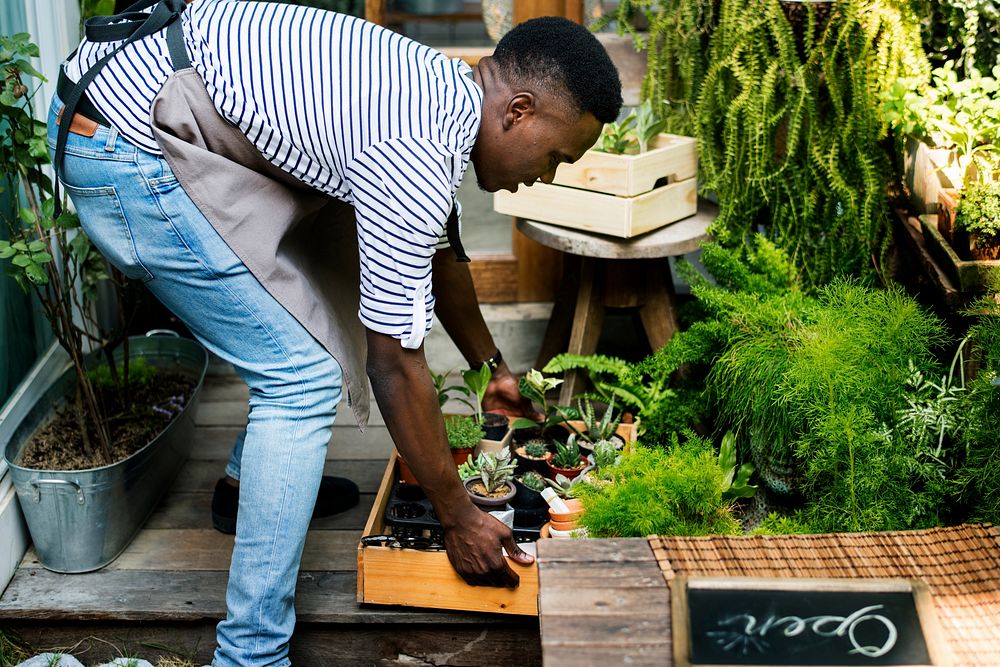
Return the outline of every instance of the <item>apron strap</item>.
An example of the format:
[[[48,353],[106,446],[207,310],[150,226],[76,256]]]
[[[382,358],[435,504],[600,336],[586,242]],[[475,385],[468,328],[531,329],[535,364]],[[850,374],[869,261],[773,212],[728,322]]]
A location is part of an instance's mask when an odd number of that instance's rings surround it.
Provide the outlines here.
[[[54,214],[57,218],[62,212],[59,182],[62,174],[63,161],[70,125],[86,89],[110,60],[125,46],[158,32],[166,26],[168,46],[173,67],[177,70],[191,67],[184,43],[181,23],[177,20],[186,7],[184,0],[140,0],[120,14],[112,16],[96,17],[86,20],[85,29],[87,38],[94,42],[125,41],[99,60],[83,75],[63,101],[62,120],[59,126],[53,164],[56,177],[54,183]],[[151,7],[153,11],[149,13],[142,11]]]
[[[466,253],[462,244],[458,222],[457,212],[457,208],[454,204],[446,223],[446,235],[449,243],[456,255],[456,261],[461,262],[470,262],[471,260]]]

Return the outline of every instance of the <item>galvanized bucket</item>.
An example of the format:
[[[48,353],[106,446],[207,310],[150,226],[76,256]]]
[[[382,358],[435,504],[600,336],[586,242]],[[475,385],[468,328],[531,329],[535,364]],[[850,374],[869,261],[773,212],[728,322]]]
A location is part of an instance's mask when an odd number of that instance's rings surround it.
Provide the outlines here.
[[[176,416],[157,437],[128,458],[111,465],[87,470],[53,471],[24,468],[16,464],[21,449],[34,432],[73,391],[75,375],[70,367],[37,398],[7,444],[5,452],[11,475],[39,561],[46,568],[55,572],[74,573],[93,571],[113,561],[129,544],[171,484],[187,459],[192,445],[197,401],[208,364],[207,351],[196,342],[178,337],[152,336],[130,338],[130,359],[143,358],[149,365],[188,375],[197,380],[197,385],[182,412]],[[122,361],[120,348],[115,355],[116,363]]]

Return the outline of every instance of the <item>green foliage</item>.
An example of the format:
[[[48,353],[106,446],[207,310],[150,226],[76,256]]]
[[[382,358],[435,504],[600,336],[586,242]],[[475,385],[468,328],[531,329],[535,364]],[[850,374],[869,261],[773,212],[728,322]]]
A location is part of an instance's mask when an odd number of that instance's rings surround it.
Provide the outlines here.
[[[476,399],[473,401],[460,399],[474,410],[477,423],[482,423],[482,403],[488,386],[492,377],[492,372],[485,361],[480,369],[470,369],[462,371],[462,375],[465,386],[465,394],[471,398]]]
[[[612,440],[600,440],[594,443],[592,457],[594,466],[599,470],[615,464],[618,460],[620,456],[619,449]]]
[[[633,135],[633,129],[636,119],[634,112],[630,114],[619,122],[607,123],[602,130],[596,150],[613,154],[624,154],[635,148],[637,142]]]
[[[545,478],[535,471],[528,471],[518,478],[518,481],[527,488],[534,491],[539,492],[546,488]]]
[[[492,493],[500,489],[512,479],[516,465],[512,459],[509,448],[505,447],[498,452],[481,454],[477,462],[480,475],[488,493]]]
[[[430,371],[430,373],[437,396],[439,407],[443,407],[449,399],[451,393],[456,391],[461,392],[466,392],[467,388],[457,385],[446,385],[451,371],[439,374]]]
[[[770,512],[750,534],[755,535],[784,535],[807,534],[817,532],[807,523],[801,520],[799,516],[787,516],[772,512]]]
[[[582,491],[584,487],[588,485],[586,475],[580,475],[570,479],[561,474],[557,474],[554,479],[546,479],[546,484],[555,491],[560,498],[576,498]]]
[[[649,148],[650,144],[665,128],[666,122],[662,117],[658,109],[651,100],[644,100],[638,109],[636,117],[635,128],[635,132],[639,147],[639,153],[645,153]]]
[[[588,398],[578,400],[579,412],[585,428],[575,434],[582,440],[592,444],[598,441],[613,439],[623,416],[614,409],[615,396],[612,396],[610,402],[601,418],[597,417],[592,401]]]
[[[623,0],[614,14],[610,14],[596,27],[602,27],[612,20],[616,21],[619,34],[631,34],[637,50],[646,49],[648,65],[641,96],[663,115],[664,132],[694,136],[694,122],[693,111],[708,64],[708,39],[718,20],[718,0]],[[649,26],[641,33],[634,23],[635,15],[641,15]]]
[[[548,452],[548,448],[544,442],[531,441],[524,445],[524,450],[525,454],[530,457],[536,459],[541,459],[545,457]]]
[[[971,233],[979,234],[986,241],[991,243],[1000,240],[1000,181],[973,184],[965,190],[958,204],[955,219],[955,228],[964,229]],[[1000,107],[1000,99],[998,99],[997,107]]]
[[[461,415],[446,415],[444,420],[448,443],[451,448],[458,449],[475,447],[484,437],[484,431],[471,416]]]
[[[0,627],[0,665],[17,665],[29,659],[32,654],[30,647],[24,641],[15,631],[6,628]]]
[[[897,79],[882,95],[882,113],[885,119],[904,136],[910,136],[929,145],[950,149],[967,185],[977,181],[982,182],[991,181],[1000,164],[1000,63],[993,67],[993,77],[982,76],[975,71],[969,78],[960,80],[953,62],[948,62],[942,67],[935,69],[931,83],[921,76]]]
[[[837,0],[825,23],[816,19],[813,5],[807,5],[810,17],[794,32],[779,0],[722,0],[718,26],[710,36],[708,62],[694,114],[704,189],[718,194],[721,212],[711,229],[721,244],[736,246],[744,242],[761,224],[767,236],[788,252],[809,287],[824,284],[836,275],[871,274],[873,261],[885,254],[890,234],[886,187],[891,178],[889,155],[881,144],[887,129],[878,112],[877,94],[897,78],[927,71],[916,25],[901,8],[902,0]]]
[[[34,118],[33,102],[38,89],[32,79],[45,80],[29,62],[40,53],[26,32],[0,38],[0,69],[4,74],[0,89],[0,192],[8,193],[9,210],[0,210],[0,220],[7,225],[9,242],[0,243],[0,258],[7,272],[23,289],[36,297],[57,341],[67,351],[76,371],[76,395],[71,403],[80,424],[89,423],[91,428],[81,428],[84,454],[111,463],[107,418],[86,373],[84,350],[91,344],[101,350],[109,361],[115,348],[122,344],[127,360],[128,350],[125,324],[130,310],[125,278],[116,271],[109,272],[104,260],[83,231],[76,215],[66,210],[56,217],[52,183],[45,169],[49,161],[46,124]],[[119,321],[113,331],[102,330],[95,307],[98,285],[110,279],[118,302]],[[127,365],[121,377],[113,379],[125,401],[130,401]],[[97,443],[91,443],[90,431],[97,435]],[[118,367],[110,366],[114,377]]]
[[[562,379],[545,377],[541,372],[535,369],[530,369],[519,381],[519,392],[525,397],[542,407],[544,416],[541,426],[545,429],[550,428],[569,420],[578,419],[580,415],[574,408],[561,406],[548,401],[546,395],[549,391],[560,385],[563,381]],[[536,427],[540,425],[530,419],[520,418],[513,422],[512,427],[516,429]]]
[[[582,459],[579,446],[576,442],[560,443],[556,442],[556,451],[551,460],[553,466],[564,469],[576,469],[582,467]]]
[[[158,373],[158,368],[148,363],[143,357],[130,361],[127,377],[131,386],[147,386],[155,379]],[[119,363],[115,372],[106,364],[101,364],[87,374],[93,384],[104,389],[108,389],[117,386],[121,378],[127,375],[123,364]]]
[[[718,460],[719,465],[723,472],[723,498],[727,500],[752,497],[756,493],[757,487],[749,484],[749,480],[754,471],[753,465],[749,463],[737,464],[737,450],[735,434],[731,431],[725,434],[721,442]]]
[[[950,60],[958,62],[965,76],[970,76],[975,71],[984,74],[1000,61],[1000,7],[995,0],[910,0],[921,23],[922,39],[926,53],[936,65]]]
[[[730,505],[722,498],[724,483],[723,474],[710,443],[696,438],[681,444],[675,439],[670,448],[654,448],[638,447],[629,455],[624,455],[619,465],[606,468],[602,473],[603,482],[581,486],[580,496],[586,509],[580,521],[591,537],[643,537],[649,535],[678,535],[737,534],[739,525],[732,515]]]

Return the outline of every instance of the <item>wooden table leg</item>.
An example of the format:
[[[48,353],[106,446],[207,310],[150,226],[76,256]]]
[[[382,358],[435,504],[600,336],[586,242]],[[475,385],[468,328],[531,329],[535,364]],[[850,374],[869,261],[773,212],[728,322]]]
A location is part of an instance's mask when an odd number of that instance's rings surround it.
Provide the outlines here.
[[[564,351],[571,334],[576,301],[579,287],[580,257],[567,254],[564,258],[564,271],[561,283],[555,297],[553,308],[546,328],[536,361],[535,368],[540,370],[556,355]]]
[[[580,264],[580,285],[575,306],[572,331],[567,352],[571,354],[591,354],[595,352],[604,320],[603,287],[603,267],[600,260],[583,257]],[[560,405],[571,405],[573,397],[583,390],[586,378],[583,371],[569,371],[566,376],[560,392]]]
[[[639,315],[651,348],[654,352],[667,343],[679,327],[676,311],[675,293],[668,262],[665,258],[662,262],[648,262],[645,268],[646,290],[644,302],[639,309]]]

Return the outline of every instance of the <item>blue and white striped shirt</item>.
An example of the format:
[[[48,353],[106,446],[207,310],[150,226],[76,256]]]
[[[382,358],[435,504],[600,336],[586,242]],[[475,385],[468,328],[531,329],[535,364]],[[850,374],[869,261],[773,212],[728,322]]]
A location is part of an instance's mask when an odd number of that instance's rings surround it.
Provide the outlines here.
[[[235,0],[195,0],[182,15],[188,53],[219,113],[238,127],[270,162],[316,189],[352,204],[356,209],[361,266],[360,318],[367,328],[399,338],[405,347],[418,348],[431,325],[434,301],[431,289],[431,259],[439,246],[480,126],[483,92],[472,80],[469,66],[409,39],[360,19],[306,7]],[[151,102],[172,72],[163,31],[122,49],[87,89],[88,96],[121,134],[147,152],[161,154],[150,127]],[[65,69],[73,81],[117,44],[83,42]]]

